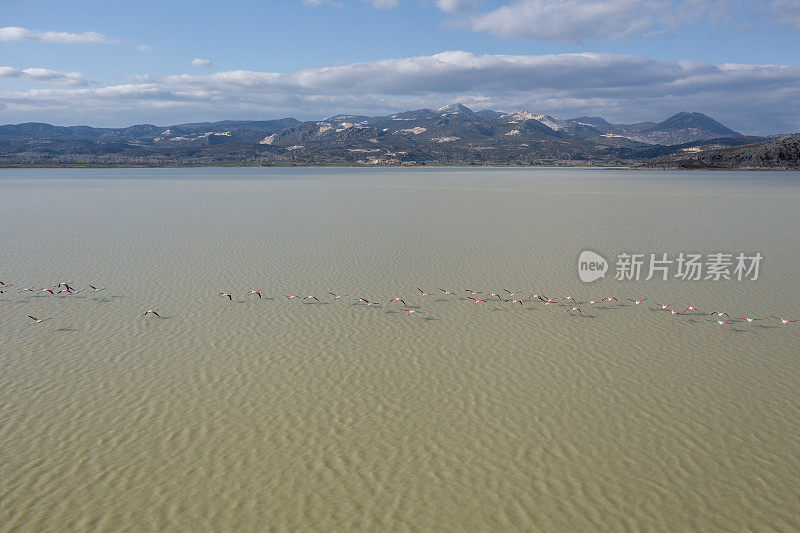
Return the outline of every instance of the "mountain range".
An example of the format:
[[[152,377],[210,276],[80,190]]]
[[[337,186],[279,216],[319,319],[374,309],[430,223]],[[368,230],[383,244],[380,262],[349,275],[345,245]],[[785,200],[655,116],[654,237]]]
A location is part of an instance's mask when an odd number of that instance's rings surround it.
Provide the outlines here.
[[[168,126],[138,125],[122,128],[101,128],[30,123],[0,126],[0,166],[63,166],[67,165],[128,166],[239,165],[316,165],[320,164],[375,165],[464,164],[468,165],[629,164],[680,153],[766,141],[760,137],[746,137],[701,113],[679,113],[657,123],[612,124],[600,117],[580,117],[565,119],[524,111],[506,113],[488,110],[474,112],[459,103],[436,109],[420,109],[382,116],[338,115],[315,121],[300,121],[293,118],[259,121],[230,121],[181,124]]]

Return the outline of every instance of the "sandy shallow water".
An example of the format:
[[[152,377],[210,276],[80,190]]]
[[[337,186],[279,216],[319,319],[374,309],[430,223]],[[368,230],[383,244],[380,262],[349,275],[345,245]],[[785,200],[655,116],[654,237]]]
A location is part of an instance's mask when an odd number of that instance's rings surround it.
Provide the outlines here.
[[[483,531],[712,530],[797,531],[800,525],[800,324],[782,325],[769,314],[800,319],[800,173],[684,173],[554,169],[185,169],[177,170],[0,170],[0,280],[14,285],[0,295],[0,530],[153,530]],[[760,252],[764,257],[758,281],[614,281],[613,276],[587,285],[578,279],[577,257],[586,248],[613,259],[620,252]],[[579,301],[616,295],[621,304],[581,304],[584,316],[569,316],[566,304],[472,302],[465,289],[575,296]],[[702,314],[675,317],[655,308],[654,301],[767,319],[721,327]],[[62,296],[20,293],[22,287],[52,287],[62,281],[108,289]],[[397,295],[420,313],[410,315],[390,299]],[[288,300],[288,294],[317,295],[321,302]],[[53,318],[31,327],[27,315]],[[353,300],[361,297],[381,302],[370,308]],[[162,318],[141,314],[155,306]],[[349,294],[333,302],[327,292]],[[648,297],[639,307],[626,299]],[[245,294],[260,289],[264,299]]]

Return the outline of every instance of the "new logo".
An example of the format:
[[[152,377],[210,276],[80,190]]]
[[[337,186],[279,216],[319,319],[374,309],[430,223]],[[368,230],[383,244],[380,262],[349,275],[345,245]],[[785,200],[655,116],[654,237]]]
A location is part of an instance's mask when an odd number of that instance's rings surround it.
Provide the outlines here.
[[[578,260],[578,270],[580,279],[584,282],[591,282],[603,277],[608,269],[608,262],[600,255],[592,251],[586,250],[581,253]]]

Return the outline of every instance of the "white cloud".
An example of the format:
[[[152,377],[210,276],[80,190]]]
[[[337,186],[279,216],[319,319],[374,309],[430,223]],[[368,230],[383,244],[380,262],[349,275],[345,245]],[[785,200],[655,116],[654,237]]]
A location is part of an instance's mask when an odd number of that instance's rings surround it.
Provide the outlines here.
[[[151,53],[154,51],[152,47],[148,45],[144,44],[140,44],[136,46],[137,50],[144,53]]]
[[[53,122],[59,119],[74,124],[76,113],[114,124],[145,120],[160,124],[211,119],[297,116],[302,119],[314,119],[339,113],[381,114],[423,107],[434,107],[458,101],[475,108],[508,111],[524,109],[564,118],[582,115],[598,115],[617,122],[660,120],[679,111],[703,111],[734,129],[750,133],[770,133],[800,130],[800,116],[790,112],[800,100],[800,66],[716,64],[692,61],[661,61],[645,57],[589,53],[549,55],[480,55],[456,51],[425,56],[346,64],[282,73],[239,70],[200,74],[182,74],[158,78],[138,77],[126,84],[101,87],[47,89],[0,93],[0,105],[5,104],[4,116]]]
[[[0,78],[14,78],[29,81],[68,86],[80,86],[87,85],[87,81],[81,73],[75,72],[70,72],[66,73],[48,69],[40,68],[17,69],[12,67],[5,66],[0,68]]]
[[[79,44],[112,43],[115,41],[102,34],[94,32],[73,33],[46,31],[35,31],[20,27],[4,27],[0,29],[0,42],[17,41],[32,41],[67,44]]]
[[[463,6],[464,1],[460,0],[436,0],[436,4],[439,8],[441,10],[447,13],[454,13],[460,10]]]
[[[397,7],[399,4],[399,0],[361,0],[370,3],[374,7],[378,9],[391,9]]]
[[[800,0],[772,0],[770,7],[777,22],[789,25],[796,29],[800,29]]]
[[[757,16],[757,6],[745,0],[512,0],[492,9],[479,9],[482,3],[466,0],[435,0],[439,9],[454,16],[454,20],[478,32],[484,32],[507,38],[518,38],[543,41],[559,41],[578,42],[588,39],[626,39],[673,31],[683,25],[705,20],[727,20],[734,16],[746,17]],[[777,2],[796,2],[800,0],[773,0]]]
[[[211,65],[211,61],[207,59],[197,58],[194,59],[190,61],[191,66],[199,68],[212,66]]]

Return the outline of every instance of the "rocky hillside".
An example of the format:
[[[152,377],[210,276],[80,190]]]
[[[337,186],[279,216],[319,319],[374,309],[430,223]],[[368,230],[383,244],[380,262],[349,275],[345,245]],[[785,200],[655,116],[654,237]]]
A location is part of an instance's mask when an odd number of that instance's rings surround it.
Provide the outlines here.
[[[719,148],[693,152],[684,152],[680,154],[658,158],[643,164],[642,168],[685,169],[758,169],[781,170],[800,170],[800,136],[794,136],[778,140],[734,147]]]

